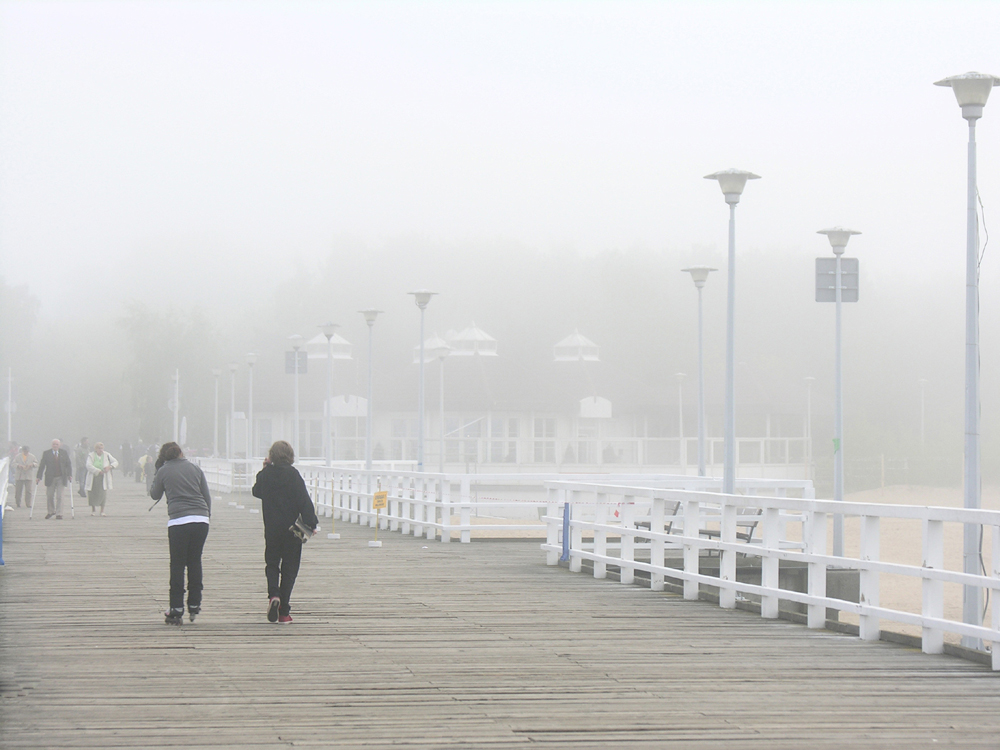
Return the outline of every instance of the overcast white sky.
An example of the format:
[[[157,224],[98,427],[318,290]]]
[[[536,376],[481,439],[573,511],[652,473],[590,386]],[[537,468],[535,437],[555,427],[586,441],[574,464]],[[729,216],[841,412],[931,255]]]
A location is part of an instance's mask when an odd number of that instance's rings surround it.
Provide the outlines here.
[[[739,210],[739,247],[818,255],[829,251],[816,229],[840,223],[863,231],[848,252],[861,257],[864,277],[907,276],[963,284],[966,125],[950,91],[931,82],[970,70],[1000,73],[1000,3],[738,2],[511,2],[507,3],[93,2],[0,2],[0,272],[9,283],[28,283],[52,315],[108,286],[110,298],[133,293],[137,272],[148,281],[161,264],[178,264],[231,287],[259,278],[277,252],[308,261],[326,255],[335,236],[354,236],[374,245],[407,235],[450,244],[507,238],[540,249],[574,247],[586,252],[637,246],[685,252],[696,246],[721,249],[726,242],[726,208],[717,185],[701,177],[732,165],[764,176],[749,186]],[[1000,246],[1000,93],[979,125],[980,191]],[[983,263],[984,283],[1000,280],[999,246]],[[204,294],[200,285],[177,296]]]

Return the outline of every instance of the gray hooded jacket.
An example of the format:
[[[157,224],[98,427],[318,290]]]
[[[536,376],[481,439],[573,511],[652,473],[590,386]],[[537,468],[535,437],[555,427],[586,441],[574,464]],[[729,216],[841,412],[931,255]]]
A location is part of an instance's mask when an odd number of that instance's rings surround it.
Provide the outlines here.
[[[165,462],[156,472],[150,491],[151,499],[158,500],[166,493],[168,516],[172,519],[193,515],[211,516],[211,498],[207,481],[201,468],[183,457]]]

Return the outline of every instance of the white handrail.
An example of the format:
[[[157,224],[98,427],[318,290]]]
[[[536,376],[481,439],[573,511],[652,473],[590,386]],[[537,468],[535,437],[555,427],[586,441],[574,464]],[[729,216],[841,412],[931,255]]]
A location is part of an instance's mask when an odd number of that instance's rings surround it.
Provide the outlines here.
[[[595,578],[605,577],[608,565],[620,566],[622,583],[631,583],[637,570],[649,572],[653,590],[662,590],[664,578],[680,581],[685,599],[697,599],[699,583],[718,588],[720,607],[735,608],[737,593],[761,596],[761,616],[778,617],[778,599],[805,604],[809,628],[825,628],[827,608],[859,615],[859,636],[866,641],[879,639],[881,619],[921,627],[924,653],[942,653],[945,633],[987,640],[996,645],[992,652],[992,669],[1000,671],[1000,511],[849,502],[757,495],[728,495],[703,491],[555,480],[546,482],[548,500],[546,544],[541,545],[550,566],[567,559],[571,571],[581,572],[583,559],[593,561]],[[989,575],[975,575],[944,568],[944,526],[947,522],[990,528],[994,561]],[[882,518],[921,521],[922,566],[879,559],[879,523]],[[992,591],[992,627],[948,619],[944,614],[944,583],[975,586]],[[879,606],[879,575],[884,573],[919,578],[923,584],[920,614]],[[827,553],[827,525],[830,518],[837,515],[860,518],[860,551],[857,557],[837,557]],[[860,596],[857,603],[826,596],[827,568],[847,568],[859,570]],[[778,565],[781,560],[806,564],[807,588],[805,594],[778,587]],[[761,559],[761,585],[736,581],[737,554]],[[699,553],[703,550],[719,553],[719,577],[699,573]],[[737,541],[738,529],[761,525],[760,540]],[[682,568],[665,565],[664,550],[681,551]],[[785,534],[789,523],[801,525],[801,542],[795,543]],[[649,549],[651,561],[635,560],[636,549]],[[620,508],[617,518],[608,517],[610,507]]]

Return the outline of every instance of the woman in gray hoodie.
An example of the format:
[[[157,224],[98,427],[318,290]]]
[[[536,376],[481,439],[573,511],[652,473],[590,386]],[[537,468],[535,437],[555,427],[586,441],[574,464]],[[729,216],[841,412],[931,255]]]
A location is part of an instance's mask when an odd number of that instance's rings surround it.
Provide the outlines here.
[[[200,612],[203,585],[201,556],[208,532],[211,512],[211,499],[207,481],[200,467],[188,461],[177,443],[169,442],[162,446],[155,464],[156,470],[150,492],[151,497],[158,501],[166,494],[168,515],[168,535],[170,554],[170,608],[165,614],[165,624],[181,625],[184,610],[184,575],[187,570],[187,603],[190,621]]]

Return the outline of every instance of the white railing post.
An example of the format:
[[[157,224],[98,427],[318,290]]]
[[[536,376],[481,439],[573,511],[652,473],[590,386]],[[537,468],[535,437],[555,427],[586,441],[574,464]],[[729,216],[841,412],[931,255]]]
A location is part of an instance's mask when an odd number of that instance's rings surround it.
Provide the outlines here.
[[[620,517],[622,530],[620,537],[620,583],[625,584],[632,584],[634,580],[634,567],[627,563],[634,563],[635,537],[633,533],[635,529],[634,523],[635,507],[633,496],[624,496]]]
[[[442,544],[451,542],[451,532],[450,481],[446,476],[442,476],[440,481],[441,497],[441,522],[442,526],[441,537]]]
[[[729,498],[723,494],[721,498],[720,515],[720,542],[725,543],[736,543],[736,525],[737,507],[731,504]],[[719,573],[720,583],[725,582],[736,583],[736,551],[723,549],[720,552],[720,562]],[[731,609],[736,607],[736,589],[719,586],[719,604],[723,608]]]
[[[683,534],[684,538],[683,556],[685,573],[699,574],[700,548],[697,544],[700,533],[700,505],[698,500],[685,500],[684,505]],[[697,600],[699,595],[699,585],[697,581],[685,579],[683,586],[683,596],[685,600]]]
[[[827,543],[827,513],[815,511],[809,511],[807,515],[805,550],[807,555],[825,556]],[[809,562],[807,568],[807,595],[826,598],[826,562]],[[815,629],[825,627],[826,621],[826,604],[808,604],[807,609],[807,627]]]
[[[426,498],[426,479],[422,476],[414,481],[414,519],[413,536],[417,538],[424,536],[424,525],[427,513]]]
[[[597,526],[606,524],[608,520],[608,509],[607,500],[608,496],[604,493],[595,493],[595,507],[594,549],[595,556],[607,556],[607,531],[597,528]],[[604,561],[594,559],[593,564],[593,578],[604,579],[607,575],[607,565]]]
[[[923,568],[939,570],[943,569],[944,553],[944,534],[942,521],[923,520]],[[942,618],[944,610],[943,582],[925,577],[922,582],[922,613],[924,617]],[[922,652],[929,654],[943,653],[944,645],[944,632],[938,628],[924,626],[922,630]]]
[[[774,553],[780,549],[781,533],[781,525],[780,510],[776,508],[765,508],[763,516],[762,549],[764,553],[761,559],[761,584],[764,589],[775,592],[764,594],[761,600],[761,616],[765,618],[777,618],[779,614],[779,597],[776,593],[779,588],[779,559]]]
[[[471,543],[471,531],[469,527],[471,524],[471,503],[472,499],[471,490],[471,479],[467,476],[463,476],[461,484],[461,492],[460,523],[462,527],[460,538],[460,543]]]
[[[572,572],[580,572],[582,569],[582,558],[579,552],[582,551],[582,520],[578,518],[575,523],[571,521],[570,536],[570,551],[569,570]],[[570,491],[568,499],[572,506],[579,493],[575,490]]]
[[[860,604],[872,607],[880,607],[879,586],[880,588],[879,572],[865,569],[865,563],[878,562],[880,558],[880,520],[878,516],[862,516],[860,520],[860,550],[859,557],[862,564],[859,576],[860,582]],[[880,637],[880,623],[878,615],[862,614],[859,618],[859,637],[867,641],[877,641]]]
[[[411,532],[411,524],[412,504],[410,499],[412,479],[404,478],[400,478],[401,509],[402,509],[401,515],[402,521],[400,531],[403,535],[409,535]]]
[[[992,589],[989,593],[991,598],[992,616],[992,627],[996,634],[992,640],[991,647],[992,669],[996,671],[1000,670],[1000,590]],[[992,577],[1000,580],[1000,525],[992,525]]]
[[[547,491],[546,522],[546,544],[550,547],[558,547],[561,543],[560,524],[556,517],[561,515],[560,510],[560,500],[564,501],[565,495],[565,489],[554,489],[550,487]],[[558,564],[560,553],[551,549],[546,554],[546,564],[551,567]]]
[[[663,497],[653,497],[650,511],[650,534],[664,534],[665,502]],[[665,562],[664,543],[662,539],[650,537],[650,562],[652,567],[663,569]],[[652,591],[664,591],[664,573],[652,571],[650,575],[650,587]]]

